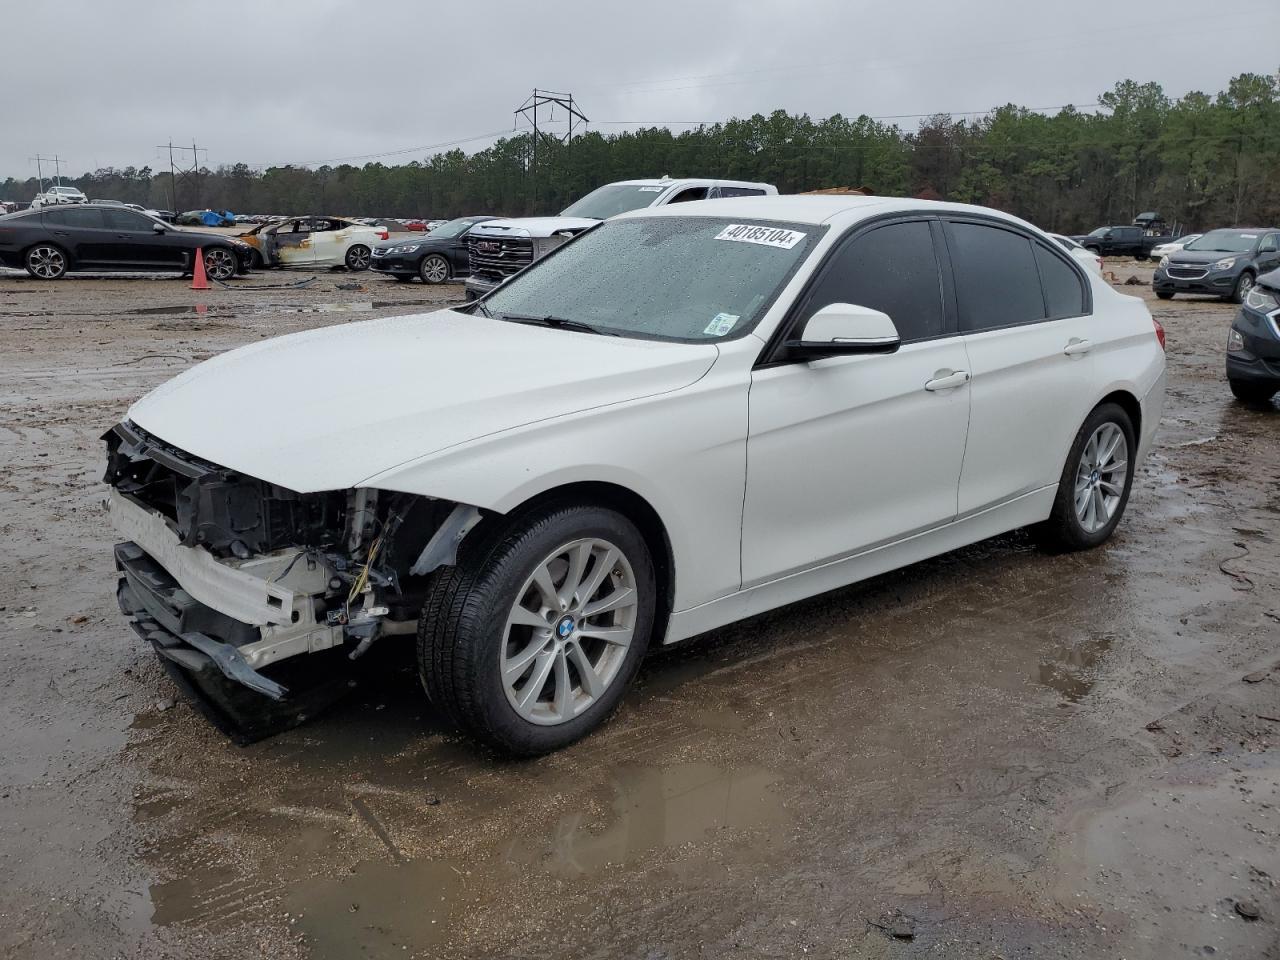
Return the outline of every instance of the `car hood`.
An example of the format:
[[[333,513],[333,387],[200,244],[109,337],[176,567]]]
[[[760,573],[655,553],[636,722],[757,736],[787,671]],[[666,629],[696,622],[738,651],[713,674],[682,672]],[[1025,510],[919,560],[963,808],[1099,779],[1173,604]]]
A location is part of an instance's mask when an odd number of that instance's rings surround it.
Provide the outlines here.
[[[395,247],[412,244],[420,247],[428,245],[435,246],[447,246],[451,241],[444,239],[421,234],[416,234],[409,236],[401,235],[397,238],[378,242],[373,245],[375,250],[385,250]],[[369,230],[378,228],[365,228]]]
[[[1204,265],[1213,263],[1226,258],[1248,258],[1252,255],[1248,253],[1233,253],[1217,251],[1198,251],[1188,250],[1184,248],[1169,255],[1171,264],[1188,265]]]
[[[576,233],[597,225],[600,221],[593,219],[573,217],[543,217],[534,218],[507,219],[487,221],[477,224],[470,230],[470,235],[476,237],[510,237],[543,238],[550,237],[561,231],[568,231]]]
[[[154,436],[200,458],[301,493],[350,488],[388,469],[465,442],[551,418],[676,390],[702,378],[719,354],[715,345],[669,343],[580,333],[494,320],[448,310],[324,328],[252,344],[201,363],[151,392],[131,408],[127,417]]]

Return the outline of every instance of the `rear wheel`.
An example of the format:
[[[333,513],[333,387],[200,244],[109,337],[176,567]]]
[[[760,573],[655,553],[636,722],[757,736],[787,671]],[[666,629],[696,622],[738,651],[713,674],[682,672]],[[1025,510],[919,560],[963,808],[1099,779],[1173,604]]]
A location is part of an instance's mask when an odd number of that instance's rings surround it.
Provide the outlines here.
[[[449,279],[450,271],[448,262],[444,257],[437,254],[432,254],[423,258],[419,266],[419,274],[424,283],[431,285],[441,284]]]
[[[1277,386],[1264,383],[1234,379],[1229,379],[1230,389],[1237,400],[1246,403],[1266,403],[1278,392]]]
[[[575,741],[602,723],[617,705],[647,650],[656,607],[656,582],[651,555],[642,536],[625,516],[601,506],[560,504],[534,510],[487,534],[478,528],[464,543],[457,565],[436,577],[423,612],[418,635],[419,669],[430,700],[465,732],[506,752],[533,756],[555,750]]]
[[[211,279],[224,282],[234,277],[237,271],[237,264],[235,255],[228,249],[224,247],[210,247],[203,250],[203,257],[206,275]]]
[[[348,269],[354,272],[359,272],[368,269],[371,257],[371,248],[361,244],[356,244],[349,248],[345,256],[345,263]]]
[[[68,257],[62,249],[53,244],[39,244],[28,250],[25,256],[25,267],[31,276],[38,279],[53,280],[59,279],[65,275],[69,267]]]
[[[1123,515],[1130,492],[1137,446],[1132,420],[1123,408],[1112,402],[1095,408],[1080,429],[1073,443],[1061,476],[1051,515],[1036,531],[1042,543],[1051,548],[1066,550],[1080,550],[1098,546],[1109,538]]]

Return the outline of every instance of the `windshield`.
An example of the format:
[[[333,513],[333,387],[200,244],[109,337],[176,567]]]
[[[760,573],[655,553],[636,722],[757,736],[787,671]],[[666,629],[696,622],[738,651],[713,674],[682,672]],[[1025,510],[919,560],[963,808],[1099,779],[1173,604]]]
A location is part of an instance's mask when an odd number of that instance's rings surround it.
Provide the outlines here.
[[[1100,227],[1089,233],[1088,236],[1095,237],[1102,237],[1106,235],[1111,228],[1107,227]]]
[[[593,326],[601,331],[644,338],[705,342],[739,335],[751,329],[827,228],[811,225],[696,217],[649,217],[614,220],[584,234],[507,282],[480,303],[494,316],[552,319]]]
[[[475,218],[460,218],[443,223],[427,233],[434,238],[450,238],[457,237],[468,229],[476,222]]]
[[[1186,245],[1184,249],[1190,251],[1236,253],[1250,252],[1260,235],[1258,232],[1235,231],[1229,230],[1215,230],[1207,233],[1198,239]]]
[[[647,207],[663,192],[663,187],[652,185],[614,184],[599,188],[562,211],[561,216],[603,220],[620,213]]]

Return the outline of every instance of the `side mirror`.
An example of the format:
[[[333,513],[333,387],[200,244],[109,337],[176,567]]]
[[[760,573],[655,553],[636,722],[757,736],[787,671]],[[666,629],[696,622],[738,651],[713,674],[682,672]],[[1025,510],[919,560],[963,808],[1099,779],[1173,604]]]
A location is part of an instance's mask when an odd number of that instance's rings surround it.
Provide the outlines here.
[[[834,303],[823,307],[811,316],[804,326],[800,339],[784,342],[788,358],[807,361],[832,356],[897,352],[901,342],[899,334],[891,318],[885,313],[862,306],[845,303]]]
[[[157,234],[163,234],[167,232],[166,228],[163,224],[156,222],[158,223],[153,223],[152,230]]]

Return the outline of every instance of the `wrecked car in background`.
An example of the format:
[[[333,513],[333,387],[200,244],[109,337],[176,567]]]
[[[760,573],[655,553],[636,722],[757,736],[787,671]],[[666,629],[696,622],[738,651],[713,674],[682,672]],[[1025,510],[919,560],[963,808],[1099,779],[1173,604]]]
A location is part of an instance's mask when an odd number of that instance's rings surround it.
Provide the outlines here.
[[[420,675],[434,707],[472,736],[517,755],[561,748],[601,724],[619,702],[651,642],[669,643],[1029,524],[1055,549],[1095,548],[1113,534],[1160,419],[1164,378],[1163,333],[1140,299],[1120,295],[1025,221],[983,208],[874,197],[766,197],[718,200],[624,213],[579,236],[471,306],[308,331],[239,348],[196,365],[137,402],[105,439],[122,608],[171,668],[219,717],[301,696],[282,669],[314,662],[331,682],[346,683],[354,659],[379,638],[416,635]]]
[[[344,266],[353,271],[362,271],[368,268],[372,250],[375,244],[388,239],[389,231],[384,227],[367,226],[351,220],[333,217],[305,216],[270,221],[240,234],[238,238],[253,247],[255,267],[333,267]]]

